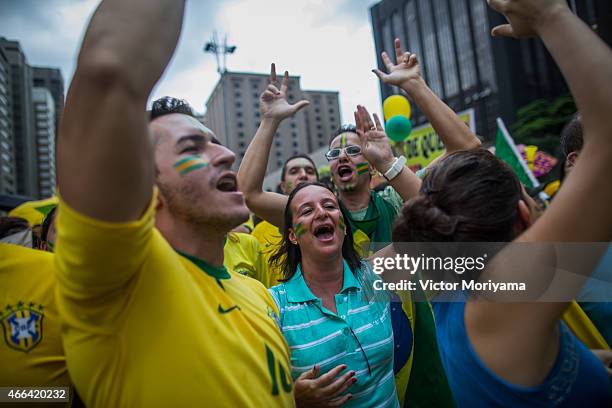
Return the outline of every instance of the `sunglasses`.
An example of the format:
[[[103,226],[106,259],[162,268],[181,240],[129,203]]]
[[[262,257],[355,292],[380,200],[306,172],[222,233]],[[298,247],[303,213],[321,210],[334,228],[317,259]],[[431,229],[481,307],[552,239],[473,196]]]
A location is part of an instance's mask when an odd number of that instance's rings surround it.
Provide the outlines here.
[[[355,156],[361,154],[362,150],[360,146],[356,145],[350,145],[343,148],[333,148],[328,151],[325,155],[328,161],[332,161],[338,159],[342,151],[344,150],[347,156]]]

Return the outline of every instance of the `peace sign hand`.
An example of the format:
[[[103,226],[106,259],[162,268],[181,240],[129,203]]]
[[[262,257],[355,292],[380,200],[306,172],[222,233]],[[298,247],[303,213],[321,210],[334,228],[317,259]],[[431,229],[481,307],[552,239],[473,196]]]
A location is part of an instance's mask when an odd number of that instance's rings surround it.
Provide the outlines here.
[[[416,54],[408,52],[402,52],[401,47],[400,40],[396,38],[394,44],[397,64],[394,64],[386,52],[382,52],[382,58],[388,73],[385,73],[377,69],[373,69],[373,71],[385,84],[394,85],[408,91],[413,83],[421,81],[420,69]]]
[[[306,100],[302,100],[293,104],[289,104],[286,97],[289,81],[289,74],[286,70],[279,90],[278,86],[275,65],[273,62],[271,66],[270,83],[260,98],[260,111],[263,118],[273,119],[279,122],[288,117],[293,115],[301,109],[309,105],[310,102]]]

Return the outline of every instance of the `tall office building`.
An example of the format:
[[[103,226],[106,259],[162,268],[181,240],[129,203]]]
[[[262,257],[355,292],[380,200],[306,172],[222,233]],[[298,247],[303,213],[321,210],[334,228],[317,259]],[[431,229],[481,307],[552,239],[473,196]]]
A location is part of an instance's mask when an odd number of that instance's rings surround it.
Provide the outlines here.
[[[57,135],[59,128],[60,116],[63,111],[64,103],[64,81],[60,70],[56,68],[42,67],[32,67],[33,86],[45,88],[49,90],[52,96],[54,103],[55,117],[54,115],[55,129],[55,134]]]
[[[508,123],[514,122],[517,109],[537,98],[554,98],[567,92],[567,87],[559,71],[540,40],[533,39],[517,41],[513,39],[499,38],[491,39],[490,28],[505,21],[503,16],[489,9],[483,0],[383,0],[370,9],[377,55],[384,51],[393,52],[393,38],[400,38],[403,47],[417,54],[420,60],[422,73],[429,86],[456,112],[471,108],[475,109],[477,133],[485,137],[494,137],[496,128],[495,118],[500,116]],[[598,10],[603,9],[606,0],[571,0],[570,4],[581,18],[594,28],[605,29],[597,22],[605,20],[603,16],[598,19]],[[399,91],[381,83],[381,94],[383,99]],[[413,119],[417,125],[426,121],[421,112],[416,108]],[[380,68],[385,69],[379,56],[378,64]]]
[[[55,186],[55,137],[58,129],[59,119],[64,103],[64,85],[60,69],[43,67],[31,67],[19,43],[0,37],[0,194],[16,194],[31,198],[43,198],[52,194]]]
[[[226,146],[236,153],[238,159],[233,167],[238,168],[240,162],[261,121],[261,115],[259,109],[259,97],[268,85],[269,76],[265,74],[232,72],[225,71],[221,76],[206,104],[206,112],[204,122]],[[290,104],[303,99],[312,99],[312,105],[319,104],[319,113],[308,112],[313,106],[298,113],[281,124],[274,139],[266,174],[282,166],[286,158],[299,153],[307,153],[317,148],[322,141],[326,142],[324,138],[329,135],[331,126],[337,129],[339,122],[338,92],[302,91],[299,76],[290,76],[287,96]]]
[[[17,41],[11,41],[0,37],[0,44],[9,62],[11,75],[10,77],[12,122],[13,126],[13,146],[15,157],[17,189],[18,194],[31,197],[38,197],[37,165],[36,140],[34,129],[32,97],[32,79],[31,68],[27,63],[26,57]]]
[[[309,90],[303,92],[304,98],[310,101],[310,106],[304,110],[306,117],[308,144],[308,153],[312,152],[324,146],[328,146],[330,136],[340,125],[339,96],[338,92],[332,91],[317,91]]]
[[[10,65],[9,61],[2,47],[0,47],[0,194],[15,194],[17,190],[13,143],[12,130],[12,110],[11,106]]]
[[[40,197],[49,197],[54,194],[56,182],[55,171],[55,130],[56,126],[55,101],[51,92],[46,88],[38,87],[34,87],[32,91],[33,96],[33,100],[38,163],[38,188]]]

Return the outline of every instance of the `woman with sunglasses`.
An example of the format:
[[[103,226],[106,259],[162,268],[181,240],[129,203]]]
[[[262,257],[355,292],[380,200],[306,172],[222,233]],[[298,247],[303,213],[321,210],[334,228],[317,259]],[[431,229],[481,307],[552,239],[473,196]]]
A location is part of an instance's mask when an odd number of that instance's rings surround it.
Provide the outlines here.
[[[285,283],[269,289],[280,310],[279,325],[290,347],[291,353],[291,372],[294,382],[297,406],[399,407],[399,403],[394,382],[394,340],[389,300],[385,297],[374,298],[372,286],[376,276],[355,250],[350,226],[345,222],[346,214],[341,208],[335,195],[327,186],[319,183],[307,183],[297,186],[289,196],[284,214],[283,243],[272,262],[280,262],[285,274]]]

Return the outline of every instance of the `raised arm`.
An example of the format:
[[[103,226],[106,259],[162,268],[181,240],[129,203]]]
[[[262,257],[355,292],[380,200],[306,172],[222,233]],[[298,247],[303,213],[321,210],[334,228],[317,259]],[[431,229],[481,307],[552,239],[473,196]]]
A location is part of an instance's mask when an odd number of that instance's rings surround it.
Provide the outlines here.
[[[555,267],[555,262],[565,256],[561,251],[554,251],[545,243],[564,242],[609,242],[612,238],[612,213],[609,206],[612,201],[612,185],[609,181],[612,174],[612,122],[608,119],[612,108],[612,52],[584,23],[571,13],[564,0],[512,0],[498,1],[490,0],[489,5],[504,14],[511,24],[493,28],[493,34],[521,37],[536,35],[540,37],[558,64],[571,90],[583,119],[584,133],[584,146],[574,169],[548,209],[531,227],[518,237],[517,242],[538,242],[528,257],[513,256],[513,248],[507,248],[496,256],[485,272],[484,280],[525,282],[527,288],[541,286],[543,277],[548,280]],[[529,358],[544,361],[548,370],[555,356],[553,352],[558,341],[558,323],[569,302],[498,303],[481,299],[467,304],[465,314],[466,325],[476,351],[484,362],[496,372],[506,372],[506,379],[536,378],[547,371],[542,369],[533,377],[525,377],[526,372],[535,370],[535,365],[524,365]],[[564,294],[568,300],[578,292],[583,281],[576,279],[563,284]],[[572,260],[582,273],[589,274],[586,262],[579,266],[577,261],[586,261],[587,257]]]
[[[116,222],[134,220],[142,214],[151,199],[154,167],[151,142],[148,136],[145,110],[148,96],[167,65],[175,48],[180,33],[184,9],[184,0],[103,0],[93,15],[82,44],[75,73],[67,97],[59,133],[58,152],[58,172],[59,192],[66,203],[79,212],[97,219]]]
[[[263,191],[263,185],[273,138],[282,120],[293,115],[298,111],[309,104],[305,99],[294,104],[289,104],[286,98],[289,79],[288,72],[285,72],[280,89],[278,87],[275,68],[275,64],[272,64],[271,69],[270,83],[260,98],[260,110],[263,117],[259,127],[244,156],[237,175],[239,188],[244,194],[248,208],[261,218],[278,227],[282,226],[284,212],[287,201],[287,197],[281,194]]]
[[[416,55],[408,52],[402,52],[399,38],[394,41],[397,64],[393,63],[386,52],[382,52],[382,58],[388,73],[384,73],[376,68],[372,71],[386,84],[397,86],[404,90],[424,114],[438,134],[448,153],[460,150],[465,150],[479,147],[481,143],[474,133],[461,121],[454,111],[447,106],[427,85],[420,74],[420,68]]]
[[[375,113],[373,121],[366,108],[358,105],[357,110],[354,114],[356,123],[357,133],[360,138],[363,153],[366,158],[376,169],[379,173],[384,174],[393,166],[395,159],[388,138],[380,121]],[[405,202],[418,194],[421,184],[421,179],[416,176],[413,172],[404,165],[400,173],[388,182],[402,198]]]

